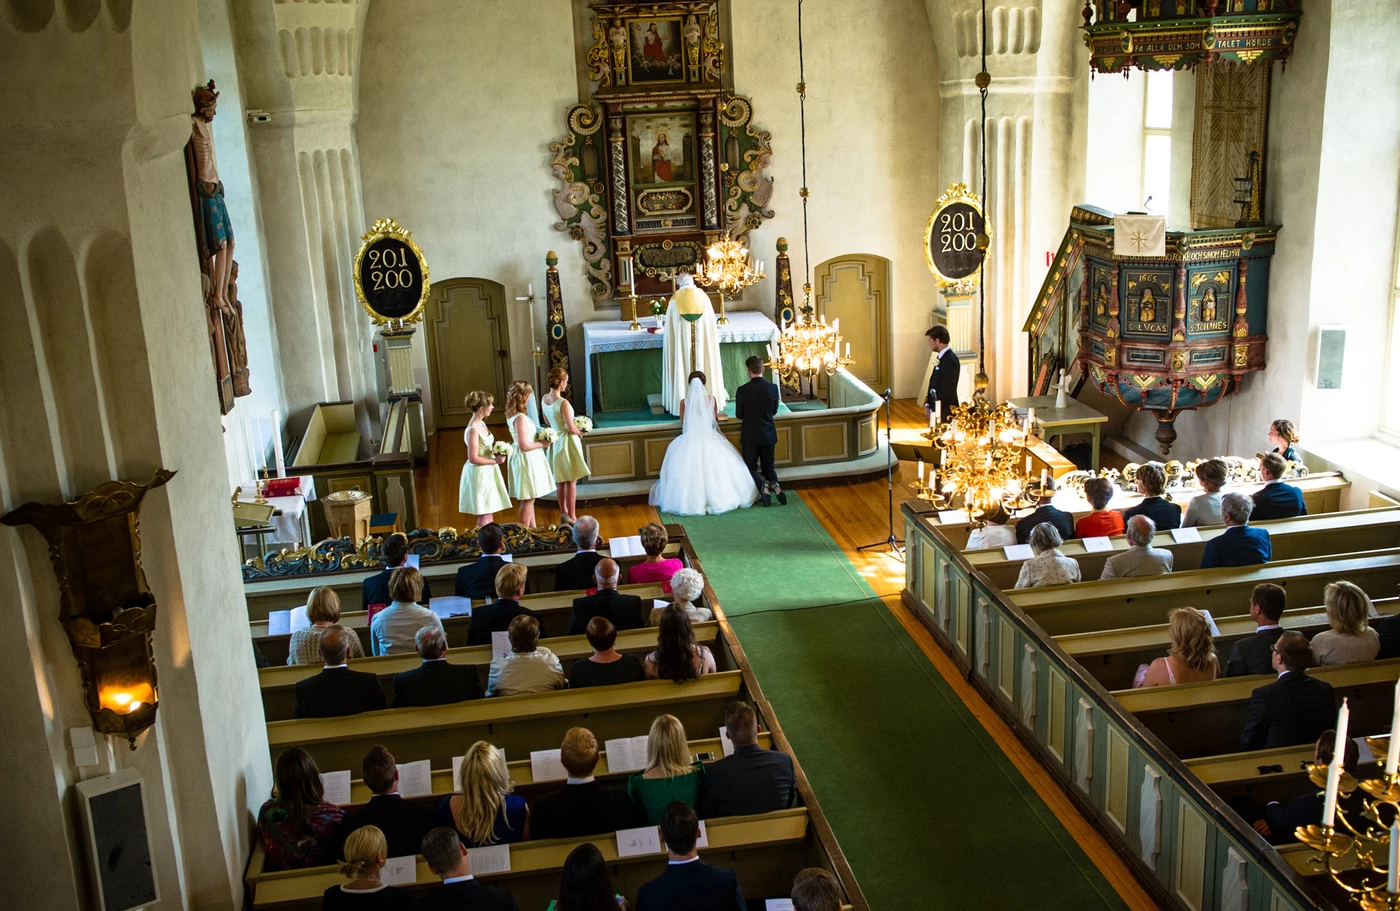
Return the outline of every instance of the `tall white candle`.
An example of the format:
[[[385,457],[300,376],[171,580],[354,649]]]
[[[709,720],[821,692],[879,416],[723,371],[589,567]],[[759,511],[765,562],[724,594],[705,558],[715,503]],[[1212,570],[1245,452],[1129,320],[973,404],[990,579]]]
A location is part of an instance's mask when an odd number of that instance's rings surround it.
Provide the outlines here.
[[[273,443],[277,475],[280,479],[286,477],[284,453],[280,429],[280,412],[275,408],[271,413]]]
[[[529,283],[527,286],[527,296],[533,298],[533,283]]]
[[[1031,473],[1032,467],[1032,457],[1027,454],[1025,464],[1025,472],[1028,477]]]
[[[1400,817],[1397,817],[1390,828],[1388,860],[1387,892],[1393,895],[1400,892]]]
[[[255,462],[258,468],[266,469],[266,449],[261,422],[257,415],[256,411],[253,411],[253,418],[256,431],[256,437],[257,449]]]
[[[1324,828],[1334,827],[1340,777],[1343,769],[1343,761],[1349,721],[1349,707],[1345,698],[1338,714],[1332,759],[1329,765],[1324,800],[1324,806],[1322,822]]]
[[[1400,762],[1400,678],[1396,685],[1390,737],[1385,766],[1385,776],[1392,776],[1396,774],[1397,766]]]
[[[241,423],[242,434],[249,472],[248,476],[255,484],[257,477],[257,463],[254,448],[253,437],[250,420],[246,411],[239,411],[242,418]]]
[[[937,419],[936,416],[936,412],[931,409],[929,413],[928,426],[929,424],[930,429],[935,428]]]
[[[917,474],[919,483],[922,484],[924,480],[925,468],[922,458],[917,459]]]

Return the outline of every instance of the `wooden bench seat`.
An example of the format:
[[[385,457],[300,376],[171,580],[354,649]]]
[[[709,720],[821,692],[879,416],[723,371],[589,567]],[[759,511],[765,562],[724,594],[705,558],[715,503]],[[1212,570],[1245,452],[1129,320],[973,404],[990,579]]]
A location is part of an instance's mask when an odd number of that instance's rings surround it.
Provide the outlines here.
[[[735,870],[748,897],[787,896],[796,873],[814,859],[815,847],[805,806],[761,815],[719,818],[705,821],[709,846],[699,851],[702,858]],[[521,909],[542,909],[556,896],[563,863],[572,850],[587,842],[599,848],[610,870],[613,886],[635,907],[635,895],[639,887],[665,870],[665,854],[619,858],[614,835],[582,838],[525,841],[510,845],[511,872],[481,877],[490,884],[509,888]],[[255,851],[245,876],[256,908],[319,909],[324,891],[345,881],[334,866],[264,873],[261,848]],[[422,896],[431,893],[440,882],[419,855],[416,886],[409,887]]]
[[[568,619],[574,600],[587,594],[582,589],[563,592],[550,592],[526,595],[521,601],[521,605],[537,613],[541,616],[542,638],[560,637],[567,634]],[[270,665],[286,665],[290,640],[290,635],[268,636],[265,618],[250,623],[251,636]],[[340,624],[356,632],[367,656],[371,652],[369,625],[364,611],[342,612]],[[444,619],[443,624],[450,647],[461,647],[466,645],[470,623],[468,615]],[[652,600],[672,600],[660,583],[643,583],[619,587],[620,592],[637,596],[648,602]]]
[[[681,684],[663,679],[619,685],[492,698],[441,706],[389,709],[342,717],[269,721],[266,730],[273,762],[283,750],[296,746],[310,752],[321,769],[355,769],[370,745],[383,744],[402,762],[430,759],[434,767],[450,768],[451,756],[463,754],[472,741],[486,740],[507,751],[508,758],[519,758],[534,750],[557,748],[568,726],[586,725],[600,741],[645,733],[656,716],[669,713],[678,717],[689,731],[708,731],[722,726],[725,707],[746,692],[740,670],[712,674]]]
[[[1112,695],[1181,759],[1221,754],[1237,751],[1253,689],[1274,681],[1274,675],[1254,675],[1203,682],[1115,691]],[[1395,683],[1400,671],[1400,658],[1335,666],[1315,668],[1308,673],[1333,685],[1338,703],[1343,697],[1349,700],[1351,732],[1356,736],[1378,733],[1389,729]]]
[[[295,684],[319,673],[323,669],[320,665],[266,667],[258,672],[266,721],[292,719]],[[420,667],[422,662],[417,654],[358,658],[347,663],[352,670],[374,673],[379,677],[388,705],[393,703],[393,675]],[[449,649],[446,658],[450,664],[476,667],[483,692],[487,683],[492,654],[491,645]],[[654,626],[618,632],[615,648],[620,652],[635,655],[639,660],[657,647],[658,630]],[[587,658],[593,652],[585,636],[566,636],[547,640],[545,645],[559,657],[567,676],[574,659]],[[711,649],[720,670],[731,670],[732,662],[727,649],[717,646],[718,623],[712,621],[693,625],[697,641]]]
[[[1257,566],[1208,569],[1154,576],[1012,590],[1003,593],[1049,635],[1054,636],[1164,623],[1171,608],[1189,606],[1210,610],[1217,619],[1248,613],[1252,588],[1263,581],[1285,586],[1292,604],[1322,604],[1325,585],[1338,580],[1352,581],[1373,597],[1391,597],[1400,583],[1400,548],[1331,556],[1321,560],[1304,559],[1274,562]]]
[[[1400,547],[1400,509],[1388,508],[1344,513],[1331,513],[1251,523],[1270,534],[1274,561],[1313,558],[1336,554]],[[1207,543],[1225,532],[1224,525],[1200,528],[1201,542],[1175,543],[1169,532],[1161,531],[1155,536],[1153,546],[1168,550],[1174,554],[1174,568],[1177,573],[1198,569]],[[1023,560],[1007,560],[1001,548],[963,552],[968,562],[1004,591],[1014,588]],[[1064,554],[1077,560],[1083,580],[1099,580],[1107,559],[1130,548],[1125,535],[1110,537],[1114,552],[1087,553],[1081,539],[1070,539],[1060,548]]]
[[[249,620],[254,621],[265,620],[271,611],[289,609],[306,604],[312,590],[320,586],[330,586],[339,597],[343,611],[358,610],[362,604],[363,581],[383,571],[383,566],[369,569],[303,574],[246,582],[244,588]],[[544,593],[554,591],[554,568],[575,556],[575,550],[563,550],[548,553],[519,555],[514,561],[528,568],[530,591]],[[457,571],[475,560],[456,562],[428,563],[420,571],[438,595],[449,595],[453,593]],[[627,569],[643,561],[644,557],[624,557],[619,559],[625,581]],[[673,541],[668,544],[662,555],[671,558],[681,556],[680,543]],[[604,545],[597,550],[605,556],[610,556],[610,549]]]

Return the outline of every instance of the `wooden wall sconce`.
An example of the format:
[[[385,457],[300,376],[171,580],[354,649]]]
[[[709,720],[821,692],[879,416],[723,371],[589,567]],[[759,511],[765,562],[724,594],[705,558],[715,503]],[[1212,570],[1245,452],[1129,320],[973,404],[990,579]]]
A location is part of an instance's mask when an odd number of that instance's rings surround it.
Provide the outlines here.
[[[126,737],[134,751],[137,736],[154,723],[158,700],[151,640],[156,620],[156,602],[147,585],[140,562],[138,509],[147,491],[164,485],[176,472],[160,469],[145,486],[119,480],[103,484],[76,500],[60,505],[28,503],[0,518],[0,524],[33,526],[46,540],[60,595],[60,616],[82,676],[86,704],[98,732]]]

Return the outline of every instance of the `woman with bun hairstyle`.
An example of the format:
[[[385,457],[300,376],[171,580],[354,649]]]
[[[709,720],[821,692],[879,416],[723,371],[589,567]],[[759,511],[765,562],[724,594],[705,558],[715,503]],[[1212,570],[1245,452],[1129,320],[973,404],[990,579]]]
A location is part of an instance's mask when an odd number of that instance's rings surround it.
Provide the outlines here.
[[[347,879],[345,883],[327,888],[323,894],[322,911],[397,911],[414,907],[416,902],[412,892],[381,883],[381,871],[388,857],[386,837],[378,827],[370,825],[353,830],[346,838],[342,852],[344,859],[339,866],[341,874]]]
[[[577,517],[576,500],[577,481],[590,473],[581,441],[582,432],[575,423],[573,407],[564,394],[568,386],[569,373],[560,367],[553,367],[545,378],[550,389],[542,401],[543,416],[559,437],[549,448],[549,456],[555,479],[561,522],[575,522]]]
[[[511,495],[518,500],[517,515],[519,523],[531,529],[537,525],[534,504],[535,499],[550,492],[556,485],[547,453],[548,442],[537,440],[537,428],[528,413],[528,402],[534,390],[528,382],[516,381],[508,387],[506,410],[507,418],[514,444],[508,459]]]
[[[473,415],[465,431],[467,459],[462,471],[459,490],[459,512],[476,516],[477,528],[495,521],[494,513],[510,508],[510,499],[500,466],[505,463],[507,457],[494,453],[495,441],[486,424],[486,418],[494,411],[494,397],[485,391],[473,391],[466,396],[465,403]]]

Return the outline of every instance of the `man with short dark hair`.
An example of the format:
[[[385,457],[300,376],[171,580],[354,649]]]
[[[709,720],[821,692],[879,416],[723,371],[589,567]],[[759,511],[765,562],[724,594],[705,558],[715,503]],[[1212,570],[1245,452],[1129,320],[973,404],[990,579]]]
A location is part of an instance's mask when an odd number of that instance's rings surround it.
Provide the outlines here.
[[[1295,832],[1299,827],[1321,825],[1324,808],[1324,793],[1315,787],[1308,787],[1302,795],[1294,798],[1285,804],[1275,800],[1263,806],[1246,794],[1233,798],[1228,802],[1258,833],[1275,846],[1296,842]],[[1328,766],[1333,759],[1336,741],[1336,730],[1327,730],[1322,733],[1315,744],[1314,762],[1320,766]],[[1359,788],[1349,795],[1338,795],[1338,808],[1351,819],[1359,819],[1365,811],[1363,791]],[[1359,762],[1359,749],[1355,741],[1349,738],[1344,744],[1342,766],[1347,774],[1355,776]]]
[[[941,325],[936,325],[928,330],[925,335],[932,353],[931,366],[927,373],[927,393],[923,404],[927,416],[931,419],[936,407],[941,421],[949,420],[952,409],[959,405],[960,361],[951,347],[951,338],[947,328]]]
[[[640,597],[618,592],[621,572],[619,565],[610,558],[603,558],[595,569],[596,594],[574,599],[567,629],[569,635],[580,635],[584,633],[589,622],[594,617],[605,617],[619,630],[635,629],[643,626],[649,614],[649,607],[644,613],[644,606]]]
[[[1130,545],[1129,549],[1110,556],[1106,561],[1100,579],[1108,579],[1147,576],[1170,573],[1174,564],[1174,555],[1169,549],[1152,547],[1156,531],[1155,523],[1145,515],[1137,515],[1128,520],[1125,527],[1125,535]]]
[[[1286,606],[1286,594],[1284,588],[1272,583],[1261,583],[1253,588],[1249,613],[1257,626],[1254,634],[1233,643],[1224,671],[1224,676],[1228,677],[1269,673],[1272,668],[1273,655],[1272,648],[1284,631],[1279,623]]]
[[[592,586],[594,571],[602,556],[597,551],[599,540],[599,524],[595,517],[584,515],[578,517],[573,527],[572,534],[577,550],[575,556],[556,566],[554,591],[584,590]]]
[[[1254,505],[1251,499],[1241,494],[1232,492],[1224,495],[1221,500],[1221,513],[1226,530],[1206,543],[1200,569],[1257,565],[1269,562],[1272,556],[1271,541],[1268,531],[1248,526]]]
[[[1272,668],[1279,674],[1276,681],[1255,689],[1251,696],[1246,723],[1241,735],[1240,751],[1249,751],[1296,745],[1316,741],[1322,732],[1331,726],[1336,712],[1335,698],[1331,684],[1308,675],[1305,670],[1315,664],[1312,648],[1300,632],[1288,631],[1283,633],[1272,647]]]
[[[368,803],[346,814],[337,836],[341,844],[351,832],[371,824],[381,830],[387,842],[388,856],[395,857],[418,854],[424,836],[434,827],[434,811],[430,806],[403,799],[397,792],[399,774],[394,756],[383,745],[374,745],[361,761],[363,782],[373,795]]]
[[[596,737],[584,727],[574,727],[567,731],[560,749],[560,760],[568,774],[565,785],[553,793],[542,795],[532,801],[530,817],[531,837],[537,839],[588,837],[633,827],[640,823],[635,805],[621,789],[607,786],[595,780],[594,773],[600,756]]]
[[[540,620],[539,615],[522,606],[519,599],[524,596],[528,572],[523,565],[508,562],[498,572],[495,580],[497,600],[489,605],[474,607],[468,632],[468,645],[491,645],[493,632],[505,632],[509,630],[511,620],[522,614]]]
[[[1300,489],[1280,480],[1288,466],[1283,457],[1277,453],[1269,453],[1260,460],[1260,476],[1265,482],[1264,486],[1252,495],[1254,503],[1252,518],[1259,521],[1273,519],[1290,518],[1307,515],[1307,510]]]
[[[763,378],[764,365],[758,356],[751,356],[745,360],[749,381],[737,389],[734,397],[736,417],[741,421],[740,443],[745,464],[752,474],[764,507],[771,506],[771,497],[775,494],[781,506],[787,504],[787,496],[779,484],[774,466],[774,455],[777,436],[773,418],[778,409],[780,398],[779,387]]]
[[[794,881],[790,897],[794,911],[839,911],[841,904],[841,892],[838,882],[829,871],[819,868],[807,868],[800,871]]]
[[[393,679],[393,707],[427,706],[448,704],[484,698],[476,666],[451,664],[446,660],[447,643],[445,634],[440,627],[425,626],[415,635],[415,647],[423,663],[417,668],[396,674]]]
[[[1153,520],[1157,530],[1168,530],[1180,527],[1182,514],[1181,507],[1164,499],[1163,495],[1166,487],[1166,476],[1162,466],[1154,462],[1150,462],[1137,468],[1135,481],[1143,499],[1139,504],[1124,511],[1123,515],[1126,520],[1138,515],[1145,515]]]
[[[725,717],[726,729],[734,748],[732,754],[708,765],[702,780],[703,791],[699,803],[699,815],[708,818],[762,814],[791,807],[796,793],[794,768],[791,758],[781,751],[763,749],[758,744],[757,720],[753,707],[744,701],[735,701],[728,706]]]
[[[442,880],[443,886],[416,906],[427,911],[519,911],[516,900],[507,889],[489,886],[475,880],[470,871],[468,855],[457,834],[451,827],[432,828],[422,841],[421,852],[433,873]]]
[[[682,801],[674,801],[665,808],[660,823],[661,834],[667,848],[668,866],[662,875],[641,886],[638,891],[637,911],[745,911],[745,900],[736,875],[732,869],[709,866],[699,859],[696,844],[699,833],[699,818],[690,806]]]
[[[500,568],[507,562],[502,555],[504,543],[504,531],[498,523],[492,522],[479,528],[477,541],[481,551],[479,559],[460,568],[456,574],[454,592],[456,596],[472,599],[478,603],[495,595],[495,577]]]
[[[1060,534],[1063,540],[1069,540],[1075,536],[1074,521],[1072,514],[1051,505],[1058,486],[1054,479],[1047,476],[1044,484],[1041,488],[1038,500],[1038,508],[1028,515],[1017,520],[1016,527],[1017,542],[1021,544],[1028,543],[1034,527],[1043,522],[1050,522]]]
[[[295,683],[293,717],[298,718],[343,716],[385,708],[385,697],[376,675],[349,669],[346,660],[351,632],[337,624],[324,629],[320,638],[320,647],[325,664],[321,673]]]
[[[362,611],[368,611],[371,605],[386,605],[390,603],[389,580],[394,569],[404,565],[409,551],[409,543],[407,537],[401,533],[394,533],[382,544],[381,553],[386,569],[365,580],[362,585]],[[427,606],[431,598],[431,588],[428,580],[424,579],[420,593],[417,602]]]

